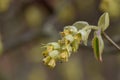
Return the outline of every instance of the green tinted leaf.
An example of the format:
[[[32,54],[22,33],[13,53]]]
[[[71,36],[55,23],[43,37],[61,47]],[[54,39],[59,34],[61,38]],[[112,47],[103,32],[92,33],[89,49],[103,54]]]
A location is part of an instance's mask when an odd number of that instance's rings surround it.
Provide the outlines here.
[[[103,31],[104,31],[108,28],[109,24],[109,14],[107,12],[103,14],[99,19],[98,24],[98,28],[99,26],[102,30]]]
[[[80,21],[76,22],[72,25],[78,28],[79,29],[85,28],[84,27],[89,25],[88,22],[83,21]]]
[[[94,52],[95,58],[100,61],[102,61],[102,54],[104,47],[104,43],[100,34],[99,36],[98,34],[96,35],[95,33],[93,40],[92,41],[92,45]]]
[[[101,36],[102,35],[98,36],[99,42],[99,53],[102,55],[104,48],[104,42]]]
[[[95,58],[98,60],[100,56],[99,55],[99,42],[97,37],[94,37],[92,41],[92,45],[94,52]]]

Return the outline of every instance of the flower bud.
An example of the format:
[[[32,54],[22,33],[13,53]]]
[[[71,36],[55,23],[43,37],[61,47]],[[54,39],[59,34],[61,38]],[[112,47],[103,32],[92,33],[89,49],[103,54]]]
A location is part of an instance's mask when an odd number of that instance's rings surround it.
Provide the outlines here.
[[[54,50],[50,52],[49,55],[49,56],[53,58],[57,58],[57,57],[59,53],[59,51],[58,50]]]
[[[60,44],[56,42],[52,42],[47,45],[49,45],[53,46],[54,49],[59,49],[60,48]]]
[[[79,30],[79,32],[77,32],[81,35],[82,41],[83,41],[86,46],[87,44],[88,37],[91,31],[92,30],[86,30],[88,31],[84,30]]]
[[[65,35],[65,39],[71,42],[74,40],[73,36],[71,35],[67,35],[66,37]]]
[[[66,46],[70,44],[70,41],[64,38],[61,40],[61,44],[63,46],[61,47]]]
[[[48,51],[46,50],[42,52],[43,56],[46,57],[48,56]]]
[[[49,62],[51,58],[52,57],[48,56],[47,57],[43,59],[43,63],[47,65]]]
[[[79,43],[81,39],[82,41],[81,34],[77,33],[79,34],[77,34],[74,36],[74,40],[77,40]]]
[[[77,28],[74,26],[67,26],[63,29],[66,29],[73,33],[77,33]]]
[[[69,61],[68,60],[68,52],[67,51],[63,51],[60,55],[60,60],[64,61],[65,62]]]
[[[63,37],[70,34],[70,31],[66,29],[65,28],[63,32],[61,32],[61,34]]]
[[[79,46],[81,39],[82,41],[81,34],[77,34],[75,35],[74,36],[74,40],[71,44],[72,50],[74,52],[76,52]]]
[[[53,46],[52,45],[48,45],[47,48],[47,52],[51,52],[53,50]]]
[[[75,40],[74,40],[71,45],[72,47],[72,51],[75,52],[76,52],[79,46],[79,43],[81,42],[79,42]]]
[[[49,62],[48,65],[49,67],[54,68],[56,64],[55,59],[52,58]]]

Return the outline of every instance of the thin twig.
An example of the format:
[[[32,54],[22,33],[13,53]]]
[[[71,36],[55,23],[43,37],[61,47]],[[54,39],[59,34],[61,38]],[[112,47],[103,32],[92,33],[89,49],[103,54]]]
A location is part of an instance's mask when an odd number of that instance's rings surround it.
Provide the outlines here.
[[[103,33],[104,37],[113,45],[119,50],[120,50],[120,47],[108,36],[104,31]]]

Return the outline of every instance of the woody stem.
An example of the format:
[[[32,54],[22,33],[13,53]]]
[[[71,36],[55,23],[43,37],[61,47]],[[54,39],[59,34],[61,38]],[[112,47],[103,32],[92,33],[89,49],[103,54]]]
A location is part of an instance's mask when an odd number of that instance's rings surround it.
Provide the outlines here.
[[[109,36],[104,32],[102,32],[105,38],[113,45],[115,46],[113,47],[116,47],[119,51],[120,49],[120,48]]]

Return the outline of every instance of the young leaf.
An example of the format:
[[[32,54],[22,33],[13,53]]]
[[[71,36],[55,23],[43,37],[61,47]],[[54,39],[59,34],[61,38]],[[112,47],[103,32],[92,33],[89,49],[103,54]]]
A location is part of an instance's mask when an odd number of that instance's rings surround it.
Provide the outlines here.
[[[99,19],[98,23],[98,27],[100,27],[102,31],[104,31],[108,28],[109,24],[109,14],[107,12],[103,14]]]
[[[92,41],[92,45],[94,52],[95,58],[100,61],[102,62],[102,54],[104,47],[104,43],[102,38],[100,34],[99,33],[95,33],[94,37]]]
[[[79,29],[85,28],[84,27],[89,25],[88,22],[83,21],[80,21],[76,22],[72,25],[78,28]]]
[[[94,52],[95,58],[98,60],[100,56],[99,53],[99,44],[98,37],[95,36],[92,41],[92,45]]]

